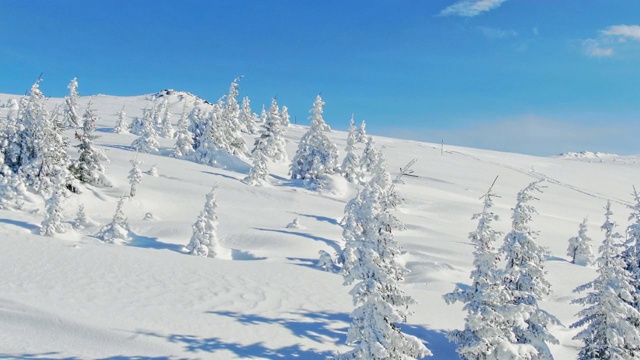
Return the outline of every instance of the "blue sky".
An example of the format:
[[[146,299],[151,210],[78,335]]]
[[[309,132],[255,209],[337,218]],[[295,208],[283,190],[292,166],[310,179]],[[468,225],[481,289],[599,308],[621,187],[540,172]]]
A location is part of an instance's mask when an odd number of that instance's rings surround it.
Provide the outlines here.
[[[225,93],[232,79],[243,74],[240,94],[250,96],[255,112],[277,94],[280,104],[287,105],[299,123],[308,123],[307,116],[316,94],[321,92],[325,102],[325,120],[336,129],[345,129],[353,112],[357,121],[366,120],[370,133],[436,142],[542,155],[585,150],[639,155],[640,111],[640,2],[628,0],[497,0],[359,1],[329,0],[312,2],[299,0],[214,1],[174,0],[31,1],[3,0],[0,27],[0,92],[22,94],[43,71],[42,91],[51,96],[65,96],[70,79],[78,77],[80,94],[138,95],[168,88],[189,91],[213,101]]]

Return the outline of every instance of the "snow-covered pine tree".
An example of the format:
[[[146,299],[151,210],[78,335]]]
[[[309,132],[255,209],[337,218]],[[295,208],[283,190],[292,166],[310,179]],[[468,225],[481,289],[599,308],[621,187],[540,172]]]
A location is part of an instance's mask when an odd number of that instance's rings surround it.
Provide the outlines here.
[[[194,157],[197,162],[208,165],[213,165],[217,164],[218,158],[221,151],[229,152],[229,145],[226,141],[225,133],[221,130],[222,122],[217,118],[220,114],[219,108],[216,108],[201,125],[203,129],[203,134],[199,137],[197,142],[199,145],[195,150]]]
[[[633,190],[633,194],[635,203],[631,207],[632,211],[628,219],[630,223],[626,230],[626,234],[625,249],[623,250],[622,257],[625,264],[625,268],[631,275],[633,279],[632,285],[636,288],[636,297],[634,303],[635,308],[640,311],[640,197],[634,185]]]
[[[558,343],[557,339],[548,331],[548,326],[559,324],[558,320],[553,316],[539,307],[538,301],[551,292],[550,285],[545,276],[544,263],[548,250],[536,243],[535,239],[538,233],[530,228],[529,223],[532,219],[532,215],[537,213],[534,206],[528,203],[533,200],[538,200],[531,193],[536,192],[541,192],[540,180],[532,183],[518,193],[516,205],[513,209],[512,220],[512,230],[505,236],[504,243],[501,249],[505,255],[506,267],[503,273],[502,280],[513,305],[521,307],[520,312],[524,322],[513,324],[518,344],[531,344],[538,353],[535,359],[552,359],[547,343]]]
[[[63,224],[62,210],[61,204],[64,191],[60,186],[58,189],[54,190],[49,198],[46,202],[46,209],[45,218],[41,224],[40,235],[47,236],[52,236],[56,233],[66,232]]]
[[[145,109],[142,120],[142,129],[139,133],[139,137],[133,141],[131,145],[133,149],[139,152],[153,153],[157,153],[159,150],[159,144],[157,140],[157,134],[155,129],[153,116],[149,110]],[[132,134],[134,132],[132,126]]]
[[[165,112],[168,103],[166,99],[157,97],[154,100],[150,108],[150,112],[151,122],[156,133],[161,129],[162,123],[162,116]]]
[[[240,112],[240,116],[239,121],[241,125],[241,131],[251,134],[256,134],[258,131],[258,127],[256,123],[256,114],[253,113],[250,106],[250,101],[249,97],[244,97],[242,102],[242,106]]]
[[[284,135],[285,130],[282,124],[282,120],[278,105],[276,98],[273,98],[268,112],[263,111],[264,119],[263,130],[260,136],[266,144],[266,154],[268,158],[276,162],[286,162],[288,158],[286,151]]]
[[[1,129],[0,138],[0,150],[2,154],[2,163],[8,167],[14,173],[20,165],[20,134],[22,125],[18,122],[18,118],[21,109],[19,103],[14,99],[10,99],[9,106],[5,122],[0,122]]]
[[[167,99],[164,99],[161,106],[159,111],[161,111],[160,116],[160,120],[159,135],[164,138],[174,138],[175,131],[171,123],[172,117],[168,103]]]
[[[229,88],[229,93],[225,95],[225,101],[221,108],[219,119],[218,119],[221,123],[217,130],[223,132],[224,142],[219,146],[230,154],[233,155],[245,154],[247,150],[245,141],[241,134],[242,126],[240,119],[240,106],[237,100],[237,96],[239,95],[239,81],[241,77],[234,79]]]
[[[360,159],[360,166],[363,171],[371,172],[374,166],[378,161],[379,153],[375,146],[375,141],[372,136],[368,136],[365,147],[363,151],[363,154]]]
[[[124,196],[119,199],[116,210],[111,222],[101,228],[95,236],[106,243],[114,243],[117,241],[129,241],[129,227],[127,219],[124,215],[123,210],[123,206],[125,197]]]
[[[137,185],[141,182],[142,178],[142,173],[139,167],[142,162],[138,160],[136,155],[136,158],[130,160],[132,167],[128,174],[128,178],[130,185],[130,191],[129,196],[133,198],[136,194],[137,189]]]
[[[119,134],[122,133],[128,133],[129,131],[129,124],[127,123],[126,116],[125,108],[124,104],[120,111],[119,110],[116,114],[117,118],[116,123],[114,127],[114,132]]]
[[[145,119],[146,117],[150,116],[149,110],[145,108],[143,111],[142,117],[137,116],[133,118],[129,127],[129,131],[131,134],[138,135],[138,136],[143,135],[144,131],[144,127]]]
[[[201,98],[196,98],[194,102],[193,106],[187,117],[188,121],[188,131],[192,134],[194,143],[193,148],[196,149],[200,147],[200,140],[203,135],[205,130],[204,125],[205,120],[207,117],[207,115],[203,108],[203,104]]]
[[[73,223],[73,227],[76,229],[82,229],[88,225],[89,221],[86,215],[85,210],[85,206],[82,204],[80,204],[79,208]]]
[[[587,236],[587,223],[588,219],[586,217],[579,226],[578,235],[569,239],[569,243],[567,251],[567,255],[571,257],[571,263],[585,266],[590,265],[593,261],[593,256],[594,258],[592,247],[590,243],[592,239]]]
[[[605,238],[599,249],[600,254],[596,262],[598,269],[598,275],[596,279],[575,289],[574,292],[590,291],[586,296],[573,300],[572,303],[586,306],[577,314],[581,319],[572,324],[570,328],[580,328],[586,325],[573,339],[583,341],[584,345],[580,350],[578,356],[578,360],[597,359],[640,359],[640,332],[638,328],[640,321],[640,312],[632,305],[636,300],[636,291],[632,283],[632,276],[625,268],[625,264],[621,256],[622,236],[615,231],[616,224],[610,218],[612,214],[610,201],[605,208],[605,221],[601,228],[605,234]]]
[[[501,272],[498,268],[499,254],[494,248],[494,244],[500,234],[492,228],[491,224],[494,220],[498,220],[498,216],[491,211],[493,204],[493,198],[497,196],[492,191],[494,183],[483,197],[483,212],[474,215],[473,219],[479,221],[475,230],[469,234],[469,239],[474,246],[474,268],[471,273],[472,284],[468,287],[458,287],[452,292],[444,295],[445,301],[450,304],[458,301],[464,303],[463,309],[467,312],[464,329],[452,331],[447,337],[458,345],[457,351],[461,358],[466,360],[503,359],[531,359],[537,352],[533,347],[527,344],[516,344],[516,337],[510,322],[514,320],[512,315],[517,312],[517,308],[509,306],[510,300],[500,277]]]
[[[401,228],[402,224],[393,214],[394,208],[389,200],[398,196],[383,163],[375,168],[382,172],[371,178],[348,207],[353,223],[350,231],[344,233],[346,246],[343,252],[343,273],[345,286],[357,282],[350,292],[356,309],[350,315],[352,319],[347,336],[347,342],[355,348],[347,353],[338,355],[335,359],[402,359],[421,358],[432,354],[418,338],[403,333],[398,324],[406,321],[409,312],[408,307],[415,301],[400,290],[399,285],[407,271],[397,260],[400,254],[400,248],[393,236],[392,230]]]
[[[362,180],[362,173],[360,165],[360,158],[355,152],[355,145],[357,142],[357,129],[354,125],[354,119],[352,115],[350,123],[345,150],[345,157],[343,160],[341,167],[341,171],[343,175],[349,182],[359,184]]]
[[[364,120],[363,120],[358,130],[357,137],[358,142],[362,143],[366,143],[368,139],[367,135],[366,134],[366,124]]]
[[[319,95],[318,95],[310,111],[311,115],[310,117],[311,123],[309,130],[302,136],[296,153],[292,161],[290,168],[291,179],[299,179],[311,181],[315,186],[320,177],[326,174],[333,174],[337,166],[338,151],[336,146],[323,131],[330,131],[329,127],[324,121],[322,117],[324,103]]]
[[[188,157],[194,153],[194,147],[193,134],[189,130],[189,119],[186,112],[186,100],[183,108],[182,113],[177,125],[178,127],[176,134],[176,140],[173,151],[173,156],[177,158],[184,158]]]
[[[281,121],[281,125],[285,128],[291,127],[290,126],[290,115],[289,115],[287,106],[282,106],[281,111],[280,117]],[[330,129],[329,129],[326,131],[330,131]]]
[[[46,196],[50,195],[54,183],[64,183],[67,179],[67,168],[69,164],[69,158],[67,152],[68,143],[61,135],[61,126],[58,120],[57,108],[52,114],[44,108],[44,97],[39,88],[39,80],[32,87],[28,98],[24,99],[21,103],[17,121],[19,125],[15,140],[16,142],[11,148],[11,152],[5,162],[12,167],[12,171],[20,173],[24,178],[25,184],[32,189]]]
[[[196,221],[193,225],[193,233],[190,242],[185,248],[185,252],[192,255],[214,258],[216,256],[218,219],[217,214],[217,204],[215,194],[216,187],[215,187],[207,194],[204,209],[199,215]]]
[[[68,153],[68,140],[61,135],[62,130],[58,115],[58,107],[47,116],[43,118],[39,128],[38,140],[38,157],[33,160],[30,164],[22,167],[20,171],[27,175],[31,175],[31,185],[32,189],[47,197],[59,187],[66,187],[71,181],[68,169],[71,163]]]
[[[77,78],[73,78],[67,88],[69,89],[69,95],[65,99],[65,104],[63,113],[63,117],[62,126],[65,128],[76,128],[80,126],[80,121],[78,101],[78,93],[77,89],[78,85]]]
[[[248,176],[242,180],[245,184],[256,186],[260,186],[267,182],[267,177],[269,176],[267,160],[268,162],[267,153],[267,138],[259,137],[256,140],[254,148],[252,152],[252,164]]]
[[[91,108],[90,103],[83,116],[82,134],[77,136],[81,142],[77,146],[79,150],[79,158],[73,162],[69,168],[72,175],[81,182],[95,186],[110,187],[111,183],[104,173],[104,167],[101,162],[108,160],[103,151],[95,147],[94,141],[97,137],[94,133],[96,126],[97,117]]]

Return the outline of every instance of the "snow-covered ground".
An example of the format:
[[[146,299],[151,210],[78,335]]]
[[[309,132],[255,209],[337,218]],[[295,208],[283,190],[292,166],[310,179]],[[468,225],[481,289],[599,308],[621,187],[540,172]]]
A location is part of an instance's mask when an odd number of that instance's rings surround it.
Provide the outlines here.
[[[37,236],[45,202],[34,194],[20,211],[0,211],[0,358],[42,359],[178,359],[292,359],[319,359],[351,349],[344,344],[353,302],[340,276],[316,268],[319,250],[334,253],[342,244],[340,223],[345,203],[355,195],[358,189],[338,176],[321,192],[311,191],[287,176],[289,163],[269,164],[270,186],[252,187],[241,182],[249,170],[248,162],[235,161],[212,167],[169,157],[173,140],[161,139],[161,155],[138,154],[144,171],[156,164],[158,177],[144,175],[136,196],[123,204],[134,236],[128,244],[106,244],[91,235],[112,218],[119,197],[128,192],[129,161],[137,155],[130,146],[136,135],[112,133],[117,111],[124,105],[129,118],[140,115],[150,96],[120,97],[102,95],[91,97],[99,119],[96,144],[108,154],[107,175],[114,185],[111,189],[87,187],[82,194],[69,197],[63,203],[65,218],[71,223],[81,203],[94,226],[49,237]],[[405,252],[401,258],[410,272],[402,288],[418,302],[404,330],[424,340],[436,359],[456,359],[455,345],[445,338],[447,331],[463,327],[464,314],[460,304],[446,305],[442,295],[469,281],[473,248],[466,236],[477,226],[470,218],[483,206],[480,199],[496,177],[496,210],[502,217],[493,227],[506,233],[510,227],[510,213],[517,192],[534,180],[545,178],[546,189],[533,204],[539,212],[530,225],[541,232],[537,240],[552,252],[545,266],[554,292],[540,304],[565,324],[551,329],[561,344],[550,347],[556,359],[575,358],[581,343],[571,340],[578,330],[568,328],[580,307],[570,304],[573,288],[594,278],[596,269],[569,264],[566,250],[569,238],[577,234],[579,222],[588,215],[589,233],[596,246],[603,238],[599,228],[604,220],[604,204],[610,199],[620,232],[626,227],[632,187],[640,178],[639,157],[588,154],[547,158],[448,146],[413,141],[376,137],[376,143],[384,154],[393,177],[410,159],[418,159],[413,168],[416,177],[407,177],[397,190],[407,200],[396,212],[408,229],[395,234]],[[219,239],[226,252],[216,259],[187,256],[180,251],[191,237],[191,226],[204,205],[205,196],[214,185],[218,185]],[[292,125],[285,134],[290,159],[306,126]],[[191,94],[174,93],[169,96],[174,122],[178,120],[184,99],[194,101]],[[335,131],[328,134],[341,150],[345,147],[346,133]],[[298,230],[285,227],[297,216],[301,226]],[[17,96],[0,94],[0,103]],[[49,99],[47,105],[52,107],[62,99]],[[325,119],[331,125],[347,119]],[[90,99],[84,96],[79,103],[84,107]]]

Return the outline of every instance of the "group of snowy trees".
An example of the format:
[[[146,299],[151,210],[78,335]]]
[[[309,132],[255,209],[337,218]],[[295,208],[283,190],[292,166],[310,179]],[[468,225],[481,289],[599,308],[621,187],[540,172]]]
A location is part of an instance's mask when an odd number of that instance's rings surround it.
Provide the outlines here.
[[[581,340],[584,344],[579,353],[578,359],[640,359],[640,196],[634,188],[634,204],[629,219],[631,223],[626,230],[625,235],[616,232],[617,224],[610,218],[613,214],[610,201],[605,207],[605,221],[601,227],[604,234],[604,240],[599,248],[599,255],[596,262],[598,276],[594,280],[576,288],[574,292],[589,291],[586,295],[571,302],[585,306],[578,314],[581,319],[572,324],[572,328],[583,328],[573,339]]]
[[[512,213],[512,229],[506,235],[499,251],[495,249],[494,244],[500,234],[492,228],[492,222],[499,219],[497,215],[491,211],[495,195],[492,191],[493,185],[483,197],[483,211],[473,217],[479,221],[476,230],[470,233],[469,238],[474,245],[474,269],[471,274],[472,283],[470,287],[459,287],[444,296],[447,303],[462,302],[468,315],[465,319],[465,329],[451,332],[448,337],[459,345],[457,351],[463,359],[552,359],[547,343],[557,343],[557,339],[550,333],[548,327],[560,323],[557,319],[539,307],[538,302],[546,295],[550,294],[550,284],[545,278],[544,261],[548,253],[545,248],[537,244],[535,240],[537,232],[530,228],[529,223],[536,212],[530,201],[537,200],[532,193],[541,191],[539,181],[532,183],[518,193],[515,206]],[[499,262],[502,255],[505,267],[500,269]]]
[[[38,193],[47,199],[45,219],[42,224],[42,234],[49,235],[64,230],[60,223],[60,215],[61,203],[68,193],[78,191],[78,183],[104,187],[111,185],[104,173],[103,162],[108,161],[104,153],[94,146],[95,137],[94,132],[97,119],[89,103],[82,116],[78,103],[77,79],[73,79],[68,87],[70,91],[62,106],[58,106],[51,110],[46,109],[46,100],[39,88],[40,78],[31,87],[28,95],[17,101],[11,101],[6,119],[0,123],[0,207],[5,208],[19,208],[21,199],[28,190]],[[62,135],[63,130],[76,130],[78,159],[71,159],[69,152],[70,141]]]
[[[549,331],[550,325],[561,325],[557,319],[539,307],[538,302],[550,292],[550,283],[546,280],[543,263],[549,252],[535,242],[536,233],[528,225],[536,211],[529,202],[536,199],[532,193],[540,191],[539,181],[532,183],[518,194],[512,217],[512,229],[504,238],[504,244],[497,251],[494,245],[501,233],[492,229],[492,222],[500,218],[491,210],[495,194],[492,186],[483,197],[483,211],[473,216],[479,221],[476,230],[468,235],[474,247],[474,268],[471,274],[472,284],[468,287],[460,287],[443,296],[447,303],[462,302],[467,313],[464,329],[451,332],[448,337],[458,344],[457,351],[462,359],[553,359],[547,344],[558,344],[557,340]],[[591,289],[587,295],[571,302],[588,306],[578,313],[580,320],[571,325],[572,329],[584,327],[573,339],[584,341],[584,346],[580,351],[578,359],[640,359],[640,196],[634,191],[636,204],[630,218],[633,222],[626,231],[626,237],[614,232],[616,225],[610,218],[612,214],[610,203],[606,205],[605,222],[601,227],[605,235],[596,263],[599,275],[596,279],[575,289],[575,293]],[[568,253],[573,263],[587,265],[592,263],[590,239],[586,234],[586,219],[580,225],[579,235],[570,239]],[[500,267],[501,259],[504,267]]]

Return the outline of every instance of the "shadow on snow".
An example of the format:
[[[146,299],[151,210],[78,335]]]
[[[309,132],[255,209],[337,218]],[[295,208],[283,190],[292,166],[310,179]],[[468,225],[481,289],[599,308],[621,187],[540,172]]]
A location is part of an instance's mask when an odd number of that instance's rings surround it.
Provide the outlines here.
[[[124,244],[128,246],[144,248],[160,250],[168,250],[183,253],[182,250],[183,246],[181,245],[166,243],[160,241],[156,238],[143,236],[130,232],[131,240]]]
[[[5,223],[7,224],[16,226],[21,227],[33,233],[34,234],[38,234],[40,229],[38,226],[22,221],[7,219],[2,218],[1,220],[0,218],[0,223]]]
[[[328,239],[306,233],[301,232],[284,230],[275,229],[257,228],[253,228],[261,231],[273,232],[291,235],[298,236],[310,239],[315,241],[319,241],[324,243],[328,246],[334,249],[334,251],[338,253],[341,252],[341,248],[339,244],[334,240]]]

